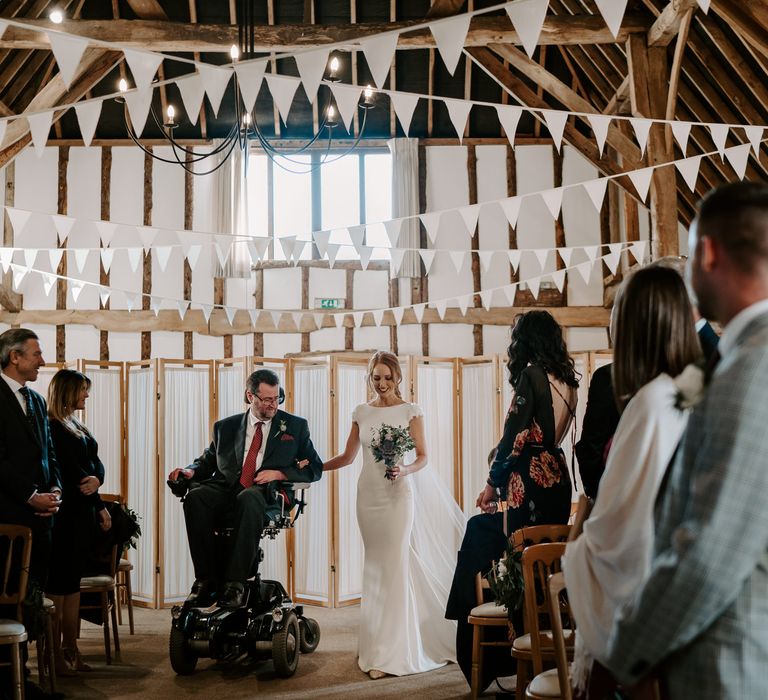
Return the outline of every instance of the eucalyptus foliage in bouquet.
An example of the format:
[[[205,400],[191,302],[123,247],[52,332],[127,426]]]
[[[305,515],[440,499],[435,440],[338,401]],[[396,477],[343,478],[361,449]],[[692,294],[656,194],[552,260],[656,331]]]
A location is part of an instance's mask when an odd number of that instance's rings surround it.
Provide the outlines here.
[[[524,584],[522,570],[522,551],[509,543],[504,554],[498,562],[494,564],[491,570],[486,576],[488,582],[496,604],[505,607],[509,614],[522,607],[524,596]]]
[[[415,444],[407,428],[383,424],[377,429],[372,427],[371,451],[376,462],[384,462],[386,467],[385,478],[392,480],[390,471],[402,458],[406,453],[415,448]]]

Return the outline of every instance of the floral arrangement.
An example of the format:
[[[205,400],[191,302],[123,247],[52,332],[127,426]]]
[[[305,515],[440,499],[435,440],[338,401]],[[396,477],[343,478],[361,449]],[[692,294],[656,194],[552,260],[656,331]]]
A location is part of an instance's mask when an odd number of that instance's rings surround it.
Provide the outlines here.
[[[496,604],[504,607],[510,615],[514,611],[522,607],[524,596],[524,586],[522,570],[522,550],[509,543],[505,552],[499,561],[495,563],[485,578],[488,582]]]
[[[695,407],[703,398],[706,390],[705,371],[700,367],[694,364],[690,364],[686,366],[681,374],[674,378],[674,383],[677,389],[676,400],[676,407],[681,410],[689,409]]]
[[[376,462],[384,462],[386,466],[385,477],[392,481],[391,470],[402,458],[406,453],[415,448],[415,444],[409,432],[408,428],[391,426],[383,423],[378,429],[372,427],[371,451]]]
[[[126,543],[127,546],[136,549],[138,541],[142,534],[141,526],[139,522],[141,518],[136,512],[127,506],[124,506],[124,510],[127,516],[133,521],[134,527],[134,531]]]

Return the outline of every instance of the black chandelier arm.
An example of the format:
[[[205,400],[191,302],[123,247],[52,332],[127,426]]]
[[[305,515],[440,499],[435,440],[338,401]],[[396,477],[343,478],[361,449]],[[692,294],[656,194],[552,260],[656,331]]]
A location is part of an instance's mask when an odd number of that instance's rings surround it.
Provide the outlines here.
[[[175,162],[179,164],[185,171],[190,173],[190,174],[203,176],[211,174],[215,172],[225,165],[233,150],[237,143],[237,139],[232,139],[229,149],[218,164],[212,168],[206,171],[198,171],[190,167],[186,161],[182,161],[178,156],[175,147],[172,146],[175,155],[177,155],[177,159]],[[175,161],[167,161],[171,163]]]
[[[175,140],[170,132],[158,118],[153,108],[150,107],[150,112],[154,121],[163,135],[163,138],[176,149],[180,150],[186,155],[190,155],[194,156],[190,162],[199,162],[207,158],[222,152],[228,147],[230,138],[234,138],[237,125],[233,125],[228,134],[223,138],[221,143],[210,151],[206,153],[196,153],[194,148],[188,149]],[[166,161],[172,163],[175,161]]]

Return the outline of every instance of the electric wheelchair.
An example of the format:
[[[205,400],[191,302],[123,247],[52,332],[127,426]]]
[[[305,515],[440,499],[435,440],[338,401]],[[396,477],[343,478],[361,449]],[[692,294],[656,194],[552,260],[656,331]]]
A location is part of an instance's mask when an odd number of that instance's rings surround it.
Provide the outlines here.
[[[235,609],[222,608],[215,604],[205,607],[194,607],[187,603],[173,606],[169,648],[171,666],[178,675],[189,675],[193,673],[199,658],[233,661],[245,655],[257,660],[272,659],[277,677],[292,677],[298,666],[300,653],[311,653],[318,647],[321,629],[315,620],[304,615],[303,606],[295,605],[280,582],[262,579],[257,569],[246,585],[246,596],[243,606]],[[270,500],[273,504],[266,512],[266,525],[261,536],[276,539],[280,530],[292,528],[306,505],[305,492],[309,487],[308,483],[276,482],[270,485]],[[183,501],[189,488],[193,488],[198,484],[181,476],[178,480],[166,482],[173,493]],[[293,487],[295,494],[294,508],[290,508],[282,488],[285,484]],[[225,546],[231,536],[234,528],[224,527],[216,533]],[[263,561],[263,549],[258,547],[258,562]],[[228,554],[227,547],[222,545],[222,554]]]

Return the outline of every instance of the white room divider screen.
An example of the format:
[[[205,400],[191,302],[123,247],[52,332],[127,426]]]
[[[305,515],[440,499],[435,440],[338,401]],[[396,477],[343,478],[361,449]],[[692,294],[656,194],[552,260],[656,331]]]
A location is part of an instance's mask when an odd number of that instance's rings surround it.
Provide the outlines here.
[[[143,533],[136,550],[129,549],[128,558],[134,566],[132,585],[134,599],[155,607],[158,603],[156,580],[158,529],[157,521],[158,475],[156,441],[157,411],[157,367],[155,361],[126,362],[126,433],[127,437],[126,452],[126,466],[127,478],[125,500],[139,516]]]
[[[182,505],[166,486],[166,476],[174,467],[183,467],[194,461],[211,442],[213,406],[213,361],[159,360],[158,376],[159,394],[158,419],[158,451],[160,458],[157,484],[160,496],[159,529],[160,536],[159,551],[160,570],[159,595],[161,605],[167,605],[185,599],[195,578],[188,546]]]
[[[247,409],[244,400],[244,390],[248,372],[248,363],[245,357],[240,359],[215,360],[215,398],[216,408],[215,415],[217,420],[243,412]]]

